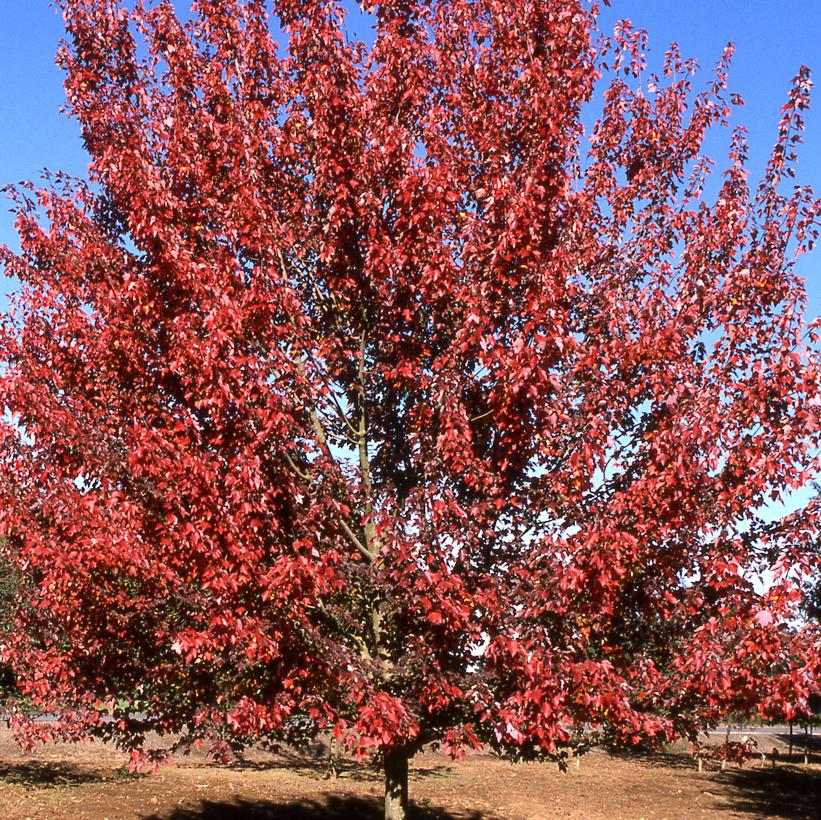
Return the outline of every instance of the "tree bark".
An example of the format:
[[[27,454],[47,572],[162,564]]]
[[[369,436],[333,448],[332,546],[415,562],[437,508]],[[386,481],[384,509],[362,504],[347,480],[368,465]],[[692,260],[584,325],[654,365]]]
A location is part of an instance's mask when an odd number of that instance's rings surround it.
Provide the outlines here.
[[[406,749],[394,749],[385,753],[384,767],[385,775],[385,820],[406,820],[408,805],[408,766],[409,756]]]

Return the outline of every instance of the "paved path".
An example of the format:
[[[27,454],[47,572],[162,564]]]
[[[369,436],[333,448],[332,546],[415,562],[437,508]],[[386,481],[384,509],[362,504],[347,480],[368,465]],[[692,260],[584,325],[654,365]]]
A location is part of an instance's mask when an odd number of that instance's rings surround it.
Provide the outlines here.
[[[789,734],[790,729],[789,725],[759,726],[742,726],[730,725],[730,735],[776,735]],[[710,733],[715,735],[722,734],[726,734],[728,726],[724,725],[716,728]],[[804,732],[803,728],[795,724],[793,731],[795,737],[803,736]]]

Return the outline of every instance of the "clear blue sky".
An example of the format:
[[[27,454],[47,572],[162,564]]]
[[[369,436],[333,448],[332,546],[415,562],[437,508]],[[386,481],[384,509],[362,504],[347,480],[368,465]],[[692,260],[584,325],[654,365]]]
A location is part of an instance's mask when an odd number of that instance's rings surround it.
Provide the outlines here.
[[[695,56],[705,68],[713,65],[730,39],[737,45],[731,84],[746,99],[746,107],[736,110],[736,120],[748,127],[754,171],[759,171],[773,142],[780,108],[792,77],[802,63],[809,65],[821,84],[821,0],[614,0],[606,18],[626,17],[649,31],[651,50],[659,57],[671,41],[677,41],[685,55]],[[36,179],[42,167],[82,176],[86,162],[75,123],[57,112],[63,99],[61,76],[52,62],[63,27],[59,16],[46,0],[0,0],[0,185],[22,179]],[[799,166],[799,181],[812,184],[821,194],[821,87],[808,120],[808,131]],[[816,259],[810,257],[800,265],[810,293],[812,314],[821,314],[821,248]],[[10,218],[4,210],[0,211],[0,242],[13,242]]]

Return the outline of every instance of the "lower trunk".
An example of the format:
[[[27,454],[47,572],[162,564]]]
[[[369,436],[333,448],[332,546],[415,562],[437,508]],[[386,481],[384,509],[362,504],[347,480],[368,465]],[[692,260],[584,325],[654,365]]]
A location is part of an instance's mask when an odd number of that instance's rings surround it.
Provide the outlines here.
[[[406,749],[396,749],[385,753],[384,767],[385,775],[385,820],[406,820],[408,805],[408,763],[409,757]]]

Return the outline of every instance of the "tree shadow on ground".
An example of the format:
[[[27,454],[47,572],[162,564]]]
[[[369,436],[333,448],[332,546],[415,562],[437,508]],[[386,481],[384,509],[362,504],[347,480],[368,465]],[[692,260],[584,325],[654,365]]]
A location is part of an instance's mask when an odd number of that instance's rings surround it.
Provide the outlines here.
[[[316,753],[282,748],[277,751],[275,759],[271,761],[257,761],[245,759],[241,756],[225,765],[229,768],[239,770],[264,771],[279,768],[317,779],[326,779],[332,782],[330,762],[328,756]],[[385,775],[376,767],[341,755],[336,761],[337,776],[341,779],[365,783],[381,783]],[[446,764],[423,767],[414,766],[411,760],[410,778],[413,780],[443,777],[449,773],[451,767]]]
[[[792,737],[793,752],[794,758],[798,762],[797,757],[803,759],[805,752],[816,757],[821,751],[821,735],[814,734],[810,735],[797,730]],[[773,736],[785,746],[789,747],[791,740],[789,733],[780,733]],[[782,750],[780,757],[783,759],[787,756],[785,750]]]
[[[775,769],[769,768],[731,769],[716,775],[727,791],[727,798],[713,808],[720,810],[752,814],[759,817],[783,818],[811,820],[821,820],[821,770],[789,766]]]
[[[236,799],[218,802],[204,801],[194,808],[178,808],[169,813],[146,816],[142,820],[380,820],[385,815],[381,799],[351,796],[327,795],[321,800],[308,799],[287,803],[277,803],[270,801]],[[409,820],[484,820],[479,812],[453,813],[437,807],[421,807],[412,803],[409,812]]]
[[[16,763],[0,762],[0,783],[12,785],[21,785],[29,787],[56,787],[79,786],[84,784],[104,782],[114,777],[114,773],[110,771],[102,772],[87,768],[65,763],[36,761]]]
[[[607,753],[614,758],[635,762],[651,767],[682,770],[687,769],[696,769],[696,763],[693,757],[685,751],[655,750],[639,747],[631,748],[607,748]]]

